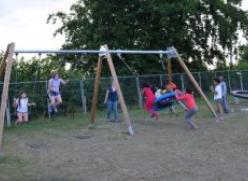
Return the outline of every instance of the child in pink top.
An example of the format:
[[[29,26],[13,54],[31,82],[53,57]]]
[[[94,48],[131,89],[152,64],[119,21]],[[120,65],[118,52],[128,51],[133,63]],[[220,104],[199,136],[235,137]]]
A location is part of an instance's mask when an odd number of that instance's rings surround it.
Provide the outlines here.
[[[147,112],[149,112],[151,117],[156,119],[157,121],[159,118],[159,113],[155,111],[154,110],[154,103],[155,99],[156,99],[154,94],[151,88],[148,84],[144,83],[142,86],[142,93],[145,98],[145,106],[144,106]]]
[[[180,96],[178,96],[177,94],[176,99],[179,100],[183,101],[186,107],[185,117],[184,118],[186,122],[187,122],[191,129],[196,129],[194,130],[198,129],[198,126],[192,121],[192,117],[196,114],[198,109],[196,104],[195,99],[192,93],[192,90],[188,89],[187,89],[185,93],[186,94],[184,94]]]

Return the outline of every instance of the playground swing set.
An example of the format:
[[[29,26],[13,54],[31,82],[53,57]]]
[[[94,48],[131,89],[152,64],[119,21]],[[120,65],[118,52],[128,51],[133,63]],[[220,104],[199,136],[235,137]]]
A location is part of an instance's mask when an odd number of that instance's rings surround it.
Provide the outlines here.
[[[121,109],[123,114],[123,117],[128,129],[128,134],[132,136],[134,134],[129,114],[122,91],[119,83],[118,78],[113,62],[111,54],[123,55],[121,54],[152,55],[160,55],[161,60],[163,55],[167,55],[167,67],[169,79],[169,83],[172,82],[172,77],[171,58],[177,60],[191,81],[197,91],[202,97],[206,103],[209,109],[213,114],[213,116],[217,117],[215,110],[197,82],[177,51],[174,47],[170,48],[167,48],[167,50],[109,50],[108,46],[106,45],[101,46],[100,50],[82,50],[84,49],[69,50],[15,50],[15,43],[10,43],[7,47],[2,61],[0,65],[0,74],[4,79],[2,93],[1,97],[0,118],[0,150],[2,150],[2,142],[4,123],[6,109],[7,105],[8,97],[9,86],[11,74],[12,67],[14,60],[13,58],[14,54],[31,54],[38,53],[39,55],[52,53],[59,54],[98,54],[98,60],[96,70],[96,75],[94,84],[94,88],[92,101],[90,117],[90,125],[94,126],[96,118],[97,105],[98,99],[98,94],[100,82],[102,66],[102,62],[106,60],[114,83],[116,87]]]

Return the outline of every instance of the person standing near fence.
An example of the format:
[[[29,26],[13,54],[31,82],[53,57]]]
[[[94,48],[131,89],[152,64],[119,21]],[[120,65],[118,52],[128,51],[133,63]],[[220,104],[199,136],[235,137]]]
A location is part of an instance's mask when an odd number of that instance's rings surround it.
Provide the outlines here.
[[[106,93],[104,103],[107,104],[107,117],[108,121],[113,122],[118,122],[118,99],[117,90],[115,85],[112,79],[111,84],[111,85],[106,91]],[[112,113],[114,115],[114,119],[111,118]]]
[[[222,76],[217,77],[219,78],[222,91],[222,105],[224,113],[229,113],[230,111],[227,100],[227,86],[225,80],[224,82],[224,77]]]
[[[221,83],[219,79],[218,78],[214,78],[216,79],[213,79],[214,89],[213,87],[214,96],[214,100],[216,104],[216,108],[218,113],[219,113],[219,117],[216,120],[216,122],[224,121],[223,113],[222,100],[222,92]]]

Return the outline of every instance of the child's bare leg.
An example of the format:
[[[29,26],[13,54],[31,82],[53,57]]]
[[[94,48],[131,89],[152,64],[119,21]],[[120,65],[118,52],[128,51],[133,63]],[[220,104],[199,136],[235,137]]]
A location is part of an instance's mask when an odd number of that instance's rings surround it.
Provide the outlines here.
[[[56,97],[54,96],[50,96],[50,104],[48,105],[53,106],[56,104]]]
[[[160,115],[159,114],[159,113],[153,110],[149,110],[150,116],[151,117],[156,119],[157,120],[158,120]]]
[[[16,122],[17,124],[22,122],[22,113],[17,113],[17,121]]]
[[[59,96],[56,96],[56,99],[55,106],[57,106],[61,104],[62,104],[62,99],[61,95],[57,95]]]
[[[221,115],[219,115],[220,117],[219,116],[221,122],[222,121],[224,120],[223,113],[224,115],[224,111],[221,103],[218,103],[219,114]]]
[[[23,113],[23,120],[26,124],[28,121],[28,113]]]

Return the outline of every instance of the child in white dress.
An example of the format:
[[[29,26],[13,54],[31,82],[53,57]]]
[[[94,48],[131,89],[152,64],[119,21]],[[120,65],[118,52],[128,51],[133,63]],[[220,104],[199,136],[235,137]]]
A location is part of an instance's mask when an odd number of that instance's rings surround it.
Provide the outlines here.
[[[30,106],[34,106],[37,104],[33,103],[29,103],[28,96],[27,98],[27,93],[25,91],[21,91],[18,98],[14,98],[14,107],[16,108],[17,116],[16,124],[28,123],[27,122],[29,121],[28,114],[28,107]]]

